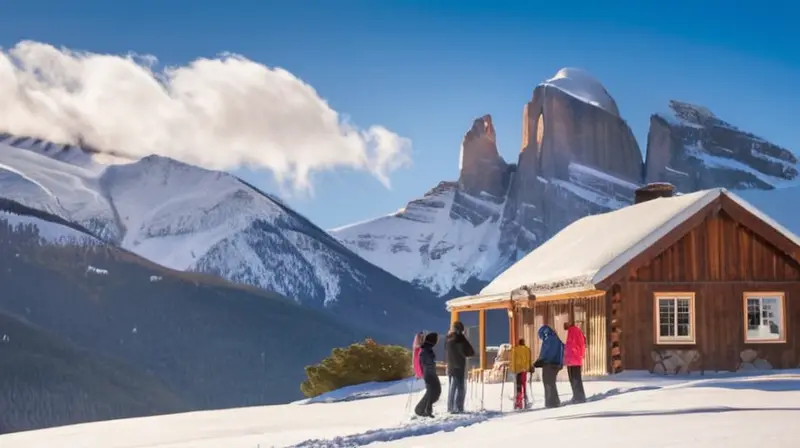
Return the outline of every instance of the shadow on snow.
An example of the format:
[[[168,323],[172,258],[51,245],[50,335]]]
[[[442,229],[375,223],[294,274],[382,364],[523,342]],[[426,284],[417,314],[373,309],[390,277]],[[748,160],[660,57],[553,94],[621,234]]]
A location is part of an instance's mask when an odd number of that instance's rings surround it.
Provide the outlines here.
[[[546,408],[534,408],[526,410],[506,413],[498,411],[480,411],[462,415],[448,416],[443,419],[423,420],[391,428],[384,428],[371,430],[361,433],[327,439],[310,439],[286,448],[332,448],[355,447],[378,442],[388,442],[406,438],[429,435],[441,432],[449,432],[510,414],[514,414],[541,411]],[[587,402],[594,402],[615,396],[641,391],[658,390],[662,386],[643,386],[630,388],[615,388],[603,393],[595,394],[587,398]],[[570,405],[570,401],[565,401],[562,405]]]
[[[573,420],[593,418],[641,417],[652,416],[685,415],[711,413],[744,412],[770,411],[779,412],[795,412],[800,411],[800,407],[753,408],[745,407],[706,407],[702,408],[677,409],[669,410],[637,411],[612,411],[596,413],[557,417],[551,420]]]

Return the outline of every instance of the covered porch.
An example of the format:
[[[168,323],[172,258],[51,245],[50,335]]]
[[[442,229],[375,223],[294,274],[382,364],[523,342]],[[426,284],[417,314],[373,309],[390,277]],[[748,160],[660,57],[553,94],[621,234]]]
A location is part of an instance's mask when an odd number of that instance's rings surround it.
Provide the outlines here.
[[[587,341],[587,352],[582,371],[585,376],[603,375],[610,371],[610,359],[609,320],[606,313],[612,309],[608,292],[598,289],[587,289],[533,293],[525,287],[516,290],[500,294],[466,296],[447,301],[447,309],[451,315],[451,324],[458,320],[462,320],[465,313],[477,313],[478,346],[476,350],[479,357],[478,367],[470,375],[481,374],[489,369],[490,361],[487,354],[486,332],[487,324],[486,314],[490,310],[504,310],[509,321],[508,330],[508,343],[513,346],[521,337],[531,349],[533,359],[537,358],[541,342],[536,334],[541,326],[548,325],[554,329],[562,340],[566,342],[566,332],[563,327],[564,322],[574,322],[585,334]],[[561,374],[566,375],[566,368]]]

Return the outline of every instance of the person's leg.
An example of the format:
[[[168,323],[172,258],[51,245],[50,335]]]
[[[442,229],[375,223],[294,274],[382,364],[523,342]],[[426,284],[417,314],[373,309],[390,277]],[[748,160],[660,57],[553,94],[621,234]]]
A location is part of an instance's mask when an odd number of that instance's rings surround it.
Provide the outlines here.
[[[462,413],[464,412],[464,408],[466,395],[466,373],[464,372],[459,378],[459,383],[456,397],[456,401],[455,408],[457,412]]]
[[[517,373],[515,376],[515,397],[514,408],[517,409],[521,408],[522,404],[522,383],[523,385],[522,377],[522,373]]]
[[[427,404],[426,413],[427,416],[433,416],[433,406],[439,399],[441,395],[441,384],[436,377],[435,382],[431,382],[430,386],[431,392],[430,398]]]
[[[415,408],[415,414],[419,416],[425,416],[427,412],[428,406],[429,401],[430,403],[431,390],[430,386],[426,383],[426,390],[423,396],[418,403]]]
[[[574,366],[575,372],[574,370],[573,376],[575,380],[575,384],[573,387],[573,401],[575,402],[582,403],[586,401],[586,397],[584,388],[582,380],[582,366]]]
[[[574,403],[576,400],[576,388],[574,370],[574,366],[567,366],[568,379],[569,381],[573,397],[572,400]]]
[[[450,374],[448,377],[448,387],[447,410],[448,413],[452,413],[456,411],[457,407],[456,408],[457,383],[456,375]]]
[[[545,365],[542,369],[544,391],[545,393],[545,406],[549,408],[560,406],[560,400],[558,394],[556,383],[556,377],[558,370],[556,366],[550,365]]]
[[[527,380],[527,372],[521,372],[520,374],[521,378],[520,381],[521,385],[522,405],[525,408],[527,408],[529,403],[528,398],[528,394],[526,382]]]

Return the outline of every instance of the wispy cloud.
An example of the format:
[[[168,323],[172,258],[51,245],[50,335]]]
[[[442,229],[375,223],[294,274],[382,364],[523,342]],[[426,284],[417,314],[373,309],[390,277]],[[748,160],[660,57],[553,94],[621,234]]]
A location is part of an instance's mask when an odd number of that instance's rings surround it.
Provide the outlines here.
[[[311,174],[319,171],[346,168],[368,171],[388,187],[391,172],[410,163],[410,141],[379,125],[361,129],[348,123],[320,97],[313,88],[286,70],[268,67],[237,55],[227,54],[214,59],[199,58],[185,66],[157,69],[154,56],[96,54],[57,48],[43,43],[24,41],[9,49],[0,49],[0,131],[46,139],[61,143],[76,143],[79,139],[96,148],[112,150],[136,157],[157,154],[213,169],[227,170],[245,167],[271,170],[280,183],[304,192],[311,188]]]

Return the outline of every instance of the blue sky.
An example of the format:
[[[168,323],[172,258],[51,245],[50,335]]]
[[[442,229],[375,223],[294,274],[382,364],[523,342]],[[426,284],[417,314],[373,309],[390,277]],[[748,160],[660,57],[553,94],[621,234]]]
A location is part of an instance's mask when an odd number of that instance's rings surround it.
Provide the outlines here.
[[[380,124],[413,141],[413,166],[393,173],[391,190],[386,189],[374,178],[362,172],[340,171],[316,175],[314,197],[284,196],[288,203],[324,228],[329,228],[392,212],[442,181],[457,179],[460,141],[475,117],[488,113],[494,117],[500,152],[509,161],[515,162],[521,143],[522,109],[537,84],[565,66],[583,67],[597,77],[614,97],[644,150],[650,113],[663,109],[670,98],[707,105],[720,117],[800,154],[800,126],[797,119],[800,100],[800,11],[788,1],[640,1],[598,2],[594,1],[540,2],[343,0],[337,1],[157,1],[115,2],[91,0],[76,2],[29,0],[4,4],[0,20],[0,46],[9,47],[23,38],[94,52],[153,54],[164,64],[183,64],[199,57],[212,57],[222,52],[238,53],[269,66],[281,66],[313,86],[330,105],[360,126]],[[265,190],[275,191],[269,172],[238,172]]]

